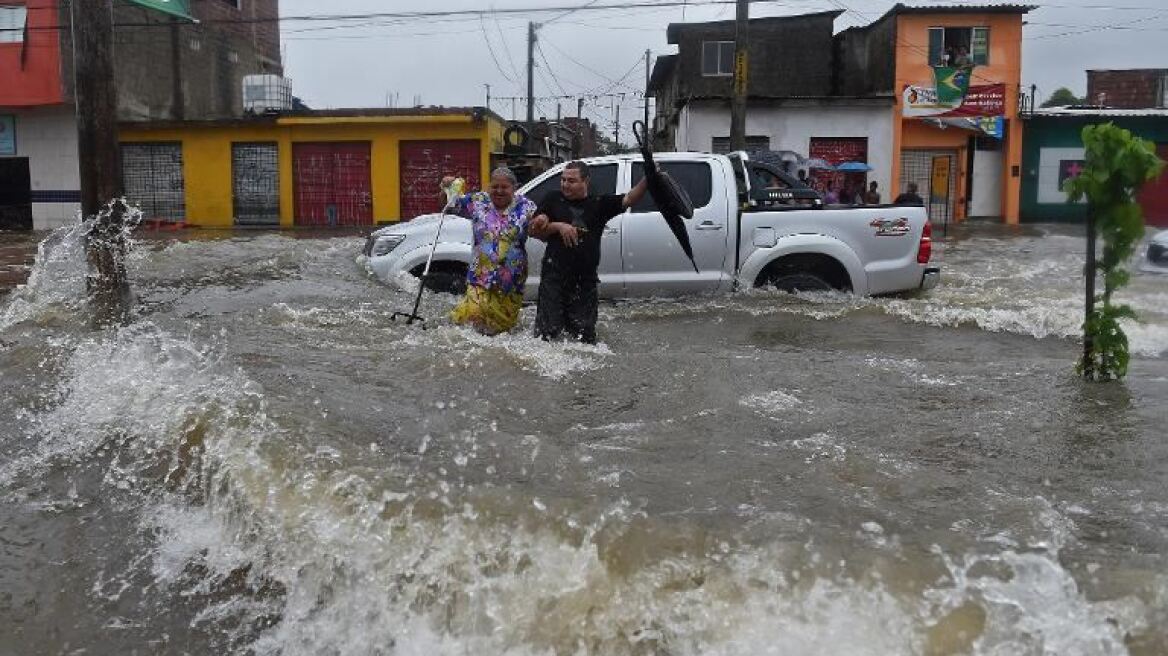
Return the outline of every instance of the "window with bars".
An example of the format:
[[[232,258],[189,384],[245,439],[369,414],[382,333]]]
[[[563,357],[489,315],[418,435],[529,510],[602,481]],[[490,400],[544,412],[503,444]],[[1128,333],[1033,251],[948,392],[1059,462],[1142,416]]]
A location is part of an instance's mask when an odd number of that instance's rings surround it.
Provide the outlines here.
[[[732,76],[734,68],[734,57],[735,45],[733,41],[703,41],[702,46],[702,76]]]
[[[928,58],[930,66],[952,66],[957,67],[989,64],[989,50],[990,28],[986,27],[931,27],[928,32],[929,38]]]
[[[0,43],[23,43],[27,17],[27,7],[21,3],[13,5],[0,5]]]

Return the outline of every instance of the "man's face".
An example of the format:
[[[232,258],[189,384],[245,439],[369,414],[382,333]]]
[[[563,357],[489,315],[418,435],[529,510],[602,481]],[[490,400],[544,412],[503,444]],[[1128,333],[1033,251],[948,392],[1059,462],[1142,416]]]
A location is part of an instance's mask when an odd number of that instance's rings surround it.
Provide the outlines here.
[[[561,177],[561,190],[565,198],[572,200],[579,200],[585,198],[588,194],[588,179],[581,176],[579,169],[569,168],[565,169]]]
[[[510,206],[514,198],[515,187],[508,178],[501,176],[496,176],[491,179],[490,190],[489,194],[493,205],[500,210],[505,209]]]

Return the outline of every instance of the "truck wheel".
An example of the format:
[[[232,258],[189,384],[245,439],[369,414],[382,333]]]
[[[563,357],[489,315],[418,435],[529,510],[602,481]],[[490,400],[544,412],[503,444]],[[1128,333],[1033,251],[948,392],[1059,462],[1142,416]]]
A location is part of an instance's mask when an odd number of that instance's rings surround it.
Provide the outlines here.
[[[799,292],[811,292],[830,291],[834,288],[824,279],[812,273],[800,272],[782,273],[773,275],[768,281],[770,285],[781,291],[790,293]]]
[[[458,295],[464,294],[466,290],[466,268],[462,267],[460,271],[456,265],[440,265],[436,264],[424,280],[425,288],[430,291]],[[423,267],[418,267],[410,272],[416,277],[421,278]]]

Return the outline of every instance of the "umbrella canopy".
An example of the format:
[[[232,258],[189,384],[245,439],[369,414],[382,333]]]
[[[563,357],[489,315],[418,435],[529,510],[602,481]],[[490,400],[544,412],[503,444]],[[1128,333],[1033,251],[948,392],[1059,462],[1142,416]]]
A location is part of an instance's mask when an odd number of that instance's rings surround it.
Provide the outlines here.
[[[633,127],[634,136],[639,143],[644,160],[644,167],[648,192],[686,255],[689,259],[696,273],[700,273],[695,261],[692,247],[684,219],[693,217],[693,204],[684,189],[672,178],[658,169],[652,157],[652,151],[645,134],[645,127],[642,121],[635,121]]]
[[[836,166],[834,170],[841,172],[866,172],[873,169],[865,163],[859,162],[845,162]]]

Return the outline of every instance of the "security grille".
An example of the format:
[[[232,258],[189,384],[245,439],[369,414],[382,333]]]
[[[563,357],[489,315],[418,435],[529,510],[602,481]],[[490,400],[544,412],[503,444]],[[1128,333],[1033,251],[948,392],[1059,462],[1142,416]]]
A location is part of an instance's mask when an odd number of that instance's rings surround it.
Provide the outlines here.
[[[144,219],[177,222],[185,221],[185,189],[181,143],[131,143],[121,145],[123,184],[127,200],[132,204],[140,206]]]
[[[957,164],[958,160],[956,150],[904,150],[901,157],[901,165],[900,188],[896,194],[906,191],[908,183],[913,182],[917,184],[919,194],[925,201],[930,219],[936,223],[947,223],[953,220],[956,200]],[[947,194],[947,202],[934,203],[931,185],[933,157],[944,156],[949,157],[949,170]]]
[[[280,221],[278,147],[276,143],[234,143],[232,147],[233,200],[236,225],[278,225]]]

